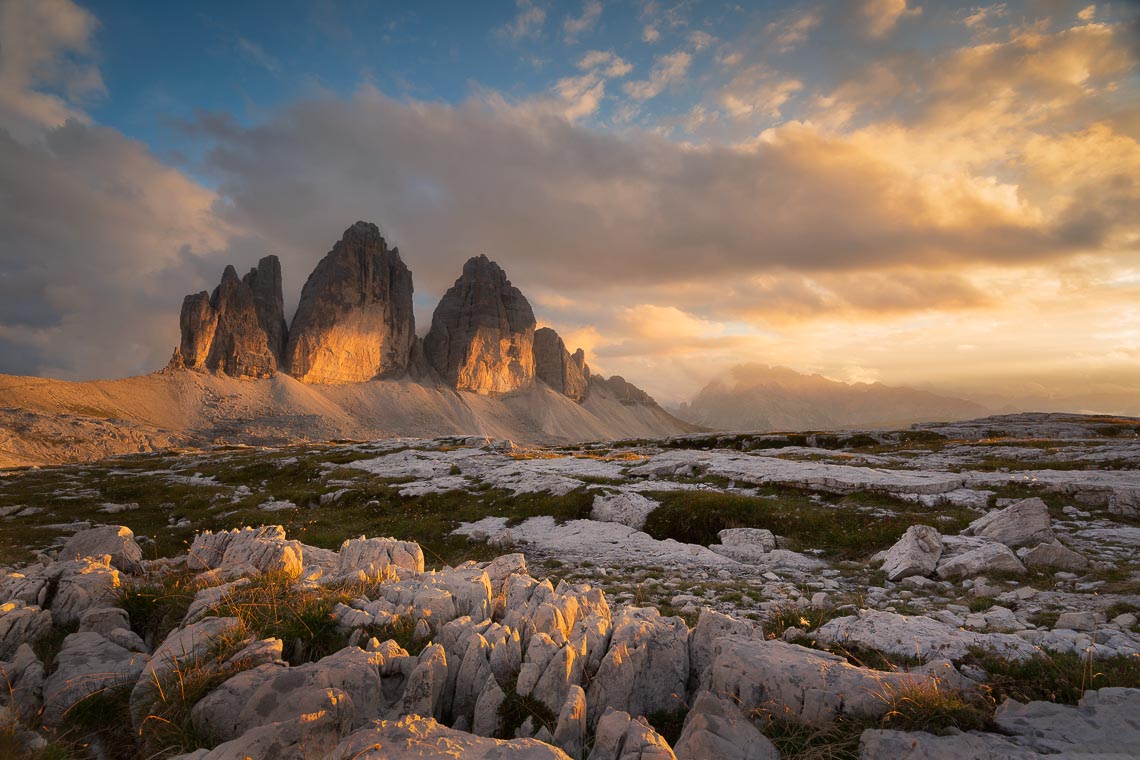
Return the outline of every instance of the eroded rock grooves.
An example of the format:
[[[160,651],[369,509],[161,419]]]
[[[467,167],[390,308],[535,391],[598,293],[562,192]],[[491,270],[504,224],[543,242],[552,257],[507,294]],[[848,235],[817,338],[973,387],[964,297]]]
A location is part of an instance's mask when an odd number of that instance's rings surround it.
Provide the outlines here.
[[[467,261],[460,276],[442,298],[433,315],[431,328],[423,340],[426,358],[448,385],[457,389],[484,393],[507,393],[531,387],[535,378],[535,319],[529,303],[520,291],[510,283],[502,269],[483,254]]]
[[[376,225],[358,221],[347,230],[331,251],[321,260],[304,285],[297,311],[290,329],[286,357],[290,374],[305,382],[320,383],[362,382],[388,376],[400,376],[407,370],[415,340],[412,275],[395,248],[389,248]]]
[[[586,395],[590,378],[590,372],[585,360],[584,352],[579,348],[573,355],[567,350],[561,337],[553,329],[545,327],[535,331],[534,341],[535,371],[537,378],[553,389],[578,402]]]

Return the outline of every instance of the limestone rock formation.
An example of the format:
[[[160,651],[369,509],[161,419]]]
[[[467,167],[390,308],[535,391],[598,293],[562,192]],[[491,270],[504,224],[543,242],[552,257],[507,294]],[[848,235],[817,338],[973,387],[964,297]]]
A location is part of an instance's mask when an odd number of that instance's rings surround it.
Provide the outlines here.
[[[172,363],[189,369],[218,372],[235,377],[269,377],[278,370],[280,357],[271,346],[271,338],[266,325],[276,333],[280,328],[276,318],[283,322],[283,311],[280,278],[280,266],[276,256],[265,257],[242,281],[233,266],[226,266],[219,286],[209,296],[205,291],[185,297],[180,317],[181,341]]]
[[[266,334],[268,346],[275,358],[279,369],[283,367],[288,334],[288,329],[284,314],[284,307],[281,264],[276,256],[265,256],[243,278],[243,282],[250,290],[253,296],[255,311],[260,325]]]
[[[535,378],[535,319],[529,303],[520,291],[512,285],[501,267],[481,254],[466,261],[462,274],[445,294],[433,314],[431,329],[424,339],[424,350],[428,361],[445,383],[457,389],[486,394],[507,393],[531,387]]]
[[[553,329],[545,327],[536,331],[534,337],[534,351],[535,371],[536,377],[558,392],[576,401],[580,401],[587,392],[590,375],[583,351],[579,349],[573,354],[569,353],[561,337]]]
[[[341,239],[316,267],[303,287],[298,308],[288,335],[286,359],[289,370],[299,380],[312,383],[339,383],[368,381],[384,376],[400,376],[407,370],[415,341],[412,274],[401,258],[397,248],[389,248],[376,225],[358,221],[345,231]]]
[[[622,403],[627,405],[640,404],[656,406],[655,400],[647,393],[620,376],[615,375],[607,379],[597,375],[592,375],[589,379],[590,388],[599,387],[603,389]]]

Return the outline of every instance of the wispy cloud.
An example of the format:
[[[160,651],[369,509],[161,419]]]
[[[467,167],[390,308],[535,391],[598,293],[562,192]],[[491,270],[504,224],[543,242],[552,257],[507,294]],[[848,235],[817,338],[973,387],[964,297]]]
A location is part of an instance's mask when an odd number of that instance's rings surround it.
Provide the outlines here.
[[[498,30],[500,34],[514,40],[537,37],[542,31],[546,18],[546,10],[534,4],[533,0],[516,0],[517,12],[512,21]]]
[[[688,52],[679,51],[671,54],[660,56],[655,60],[649,79],[627,82],[623,87],[624,92],[635,100],[640,101],[648,100],[658,96],[668,87],[682,81],[686,78],[693,57]]]
[[[574,44],[579,41],[580,36],[594,29],[600,19],[603,9],[602,3],[598,0],[587,0],[583,8],[582,14],[578,16],[567,16],[563,23],[564,41],[568,44]]]
[[[267,53],[260,44],[245,37],[238,37],[236,41],[236,48],[246,57],[269,72],[275,74],[280,71],[280,62],[274,57]]]

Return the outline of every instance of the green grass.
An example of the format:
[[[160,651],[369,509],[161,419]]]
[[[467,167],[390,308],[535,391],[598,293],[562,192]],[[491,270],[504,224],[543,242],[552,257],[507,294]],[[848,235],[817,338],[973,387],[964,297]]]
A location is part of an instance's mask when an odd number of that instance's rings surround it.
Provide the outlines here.
[[[164,640],[168,634],[182,622],[200,584],[195,582],[192,573],[174,575],[123,588],[119,595],[119,604],[127,611],[132,629],[150,647],[156,646]]]
[[[544,726],[553,735],[557,724],[558,716],[543,703],[535,698],[519,695],[514,688],[515,678],[511,678],[504,690],[505,698],[499,709],[500,725],[501,729],[498,738],[508,739],[513,738],[516,732],[528,718],[532,719],[536,731]]]
[[[967,606],[972,613],[977,613],[986,611],[995,606],[998,602],[995,598],[987,596],[970,598]]]
[[[809,631],[813,630],[838,617],[841,617],[849,613],[839,611],[834,607],[822,609],[808,607],[801,609],[793,604],[779,606],[771,611],[762,626],[766,638],[780,638],[786,629],[794,627]]]
[[[67,636],[78,631],[78,622],[67,625],[54,625],[49,633],[31,642],[32,649],[43,664],[45,675],[49,675],[56,670],[56,658],[62,649],[65,640]]]
[[[864,493],[832,498],[833,504],[820,504],[810,499],[808,493],[794,489],[766,489],[772,495],[758,497],[703,491],[654,492],[648,495],[662,503],[647,517],[645,531],[655,538],[707,545],[720,542],[717,535],[720,530],[739,527],[765,528],[790,540],[795,550],[819,549],[826,556],[836,559],[859,559],[892,545],[912,524],[930,524],[949,534],[965,527],[975,515],[967,510],[951,508],[918,512],[915,505],[883,495]],[[888,514],[870,514],[872,510]],[[937,519],[948,515],[948,520]]]
[[[1099,658],[1073,653],[1047,652],[1043,655],[1024,661],[1009,661],[988,651],[974,649],[967,661],[984,669],[989,675],[993,697],[999,703],[1008,697],[1021,702],[1044,701],[1075,705],[1086,690],[1120,686],[1135,688],[1140,682],[1140,655],[1123,655],[1107,658]]]

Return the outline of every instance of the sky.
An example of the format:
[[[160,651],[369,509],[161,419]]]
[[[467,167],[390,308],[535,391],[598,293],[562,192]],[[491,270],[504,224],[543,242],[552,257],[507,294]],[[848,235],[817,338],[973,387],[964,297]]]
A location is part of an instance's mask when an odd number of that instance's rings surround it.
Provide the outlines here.
[[[439,2],[298,1],[162,3],[80,0],[0,0],[0,373],[92,380],[161,369],[177,343],[181,296],[215,287],[226,263],[244,271],[269,252],[282,258],[287,310],[294,309],[303,280],[345,229],[358,219],[376,222],[414,272],[418,331],[467,258],[482,253],[497,261],[531,301],[540,324],[553,327],[599,371],[621,374],[667,402],[684,400],[733,365],[759,362],[844,380],[987,390],[1140,385],[1140,3],[1027,0],[983,4],[904,0],[727,3],[702,0]]]

